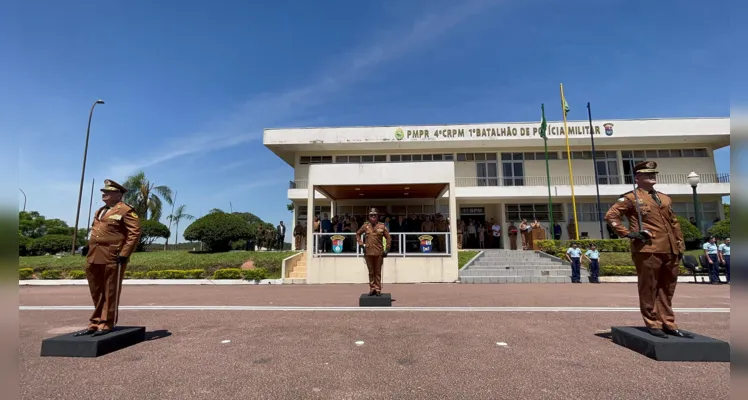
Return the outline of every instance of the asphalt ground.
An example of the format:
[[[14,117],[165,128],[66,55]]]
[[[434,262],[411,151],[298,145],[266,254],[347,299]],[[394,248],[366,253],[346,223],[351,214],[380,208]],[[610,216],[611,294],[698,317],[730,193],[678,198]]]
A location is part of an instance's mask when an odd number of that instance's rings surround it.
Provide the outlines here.
[[[613,326],[643,324],[639,312],[617,310],[571,311],[563,307],[638,307],[636,284],[565,284],[446,285],[385,285],[396,300],[392,308],[405,307],[408,311],[368,312],[334,310],[323,307],[358,307],[358,297],[367,290],[364,285],[202,286],[126,286],[123,291],[120,324],[147,326],[148,341],[96,359],[52,358],[38,356],[42,339],[84,328],[90,310],[23,310],[19,311],[20,337],[19,369],[20,399],[483,399],[729,399],[731,366],[727,363],[667,363],[654,361],[615,344],[601,333]],[[19,306],[91,306],[87,286],[63,287],[19,287]],[[679,283],[674,302],[675,308],[730,308],[730,287]],[[730,341],[730,313],[708,312],[680,312],[675,315],[682,329]],[[159,309],[163,306],[220,306],[317,307],[309,310],[237,310]],[[555,311],[486,311],[464,308],[459,311],[426,311],[433,307],[560,307]],[[147,310],[128,310],[129,306],[152,306]]]

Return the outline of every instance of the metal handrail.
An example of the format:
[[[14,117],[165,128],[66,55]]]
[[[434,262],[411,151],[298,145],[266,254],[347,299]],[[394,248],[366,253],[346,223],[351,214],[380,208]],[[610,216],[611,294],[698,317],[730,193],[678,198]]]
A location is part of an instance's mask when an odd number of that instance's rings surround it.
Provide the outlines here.
[[[386,253],[388,257],[409,257],[414,256],[418,257],[425,256],[429,257],[440,256],[452,256],[450,241],[451,232],[389,232],[393,240],[393,245],[397,242],[397,252],[391,247],[390,252]],[[312,253],[314,257],[324,256],[347,257],[362,257],[364,248],[355,241],[355,252],[346,251],[342,251],[338,253],[332,252],[320,251],[320,243],[325,247],[328,247],[320,241],[325,237],[342,236],[352,236],[355,238],[356,232],[313,232],[313,248]],[[435,239],[443,235],[445,238],[443,251],[435,252],[408,252],[406,247],[408,242],[412,243],[414,241],[406,238],[409,236],[430,236]],[[332,244],[329,249],[332,250]]]

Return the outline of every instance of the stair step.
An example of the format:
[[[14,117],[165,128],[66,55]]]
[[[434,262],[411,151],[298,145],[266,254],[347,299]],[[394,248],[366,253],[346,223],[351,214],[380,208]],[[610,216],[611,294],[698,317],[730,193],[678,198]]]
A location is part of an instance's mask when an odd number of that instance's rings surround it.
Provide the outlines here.
[[[568,276],[572,273],[570,269],[530,269],[526,270],[508,269],[504,270],[496,269],[469,269],[467,270],[460,271],[459,275],[462,276],[539,276]]]
[[[464,276],[460,277],[460,283],[469,284],[489,284],[512,283],[571,283],[570,273],[569,276],[532,277],[524,276]],[[583,283],[586,280],[582,280]]]
[[[306,272],[301,272],[293,271],[289,274],[289,278],[294,279],[305,279],[306,277]]]
[[[558,267],[562,266],[566,267],[566,265],[561,263],[532,262],[488,262],[477,261],[477,262],[472,263],[468,266],[470,267],[521,267],[544,266],[549,267],[558,266]]]

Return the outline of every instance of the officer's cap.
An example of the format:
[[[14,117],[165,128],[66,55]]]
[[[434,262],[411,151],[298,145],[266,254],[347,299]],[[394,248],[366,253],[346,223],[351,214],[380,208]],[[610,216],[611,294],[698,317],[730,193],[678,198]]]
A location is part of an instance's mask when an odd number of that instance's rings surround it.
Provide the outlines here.
[[[653,161],[644,161],[634,166],[634,170],[635,174],[639,174],[652,173],[657,174],[660,172],[656,171],[657,165],[657,163]]]
[[[118,192],[125,193],[128,191],[125,187],[114,181],[107,178],[104,182],[104,187],[100,189],[103,192]]]
[[[378,210],[375,208],[371,208],[368,214],[370,216],[374,215],[378,215]]]

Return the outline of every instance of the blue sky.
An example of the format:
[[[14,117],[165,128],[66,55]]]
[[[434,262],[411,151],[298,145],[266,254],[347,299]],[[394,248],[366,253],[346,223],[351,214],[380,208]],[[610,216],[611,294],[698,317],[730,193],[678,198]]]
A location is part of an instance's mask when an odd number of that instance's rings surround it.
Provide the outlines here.
[[[81,225],[85,225],[92,177],[98,189],[106,177],[122,182],[127,175],[142,169],[151,180],[178,191],[177,204],[187,204],[187,211],[198,217],[213,207],[253,212],[267,221],[290,220],[292,215],[286,210],[288,184],[293,170],[261,145],[263,127],[464,123],[538,120],[540,102],[545,102],[548,120],[559,120],[558,84],[563,81],[574,119],[586,119],[586,101],[591,101],[595,119],[730,116],[730,88],[727,70],[729,13],[727,1],[675,1],[593,0],[451,1],[447,0],[315,1],[130,1],[108,0],[64,2],[48,1],[12,2],[0,25],[3,40],[0,79],[6,95],[0,98],[1,130],[14,133],[18,141],[19,185],[27,194],[27,209],[74,222],[86,125],[90,106],[99,97],[107,103],[96,107],[91,130]],[[729,148],[718,151],[717,172],[729,172]]]

